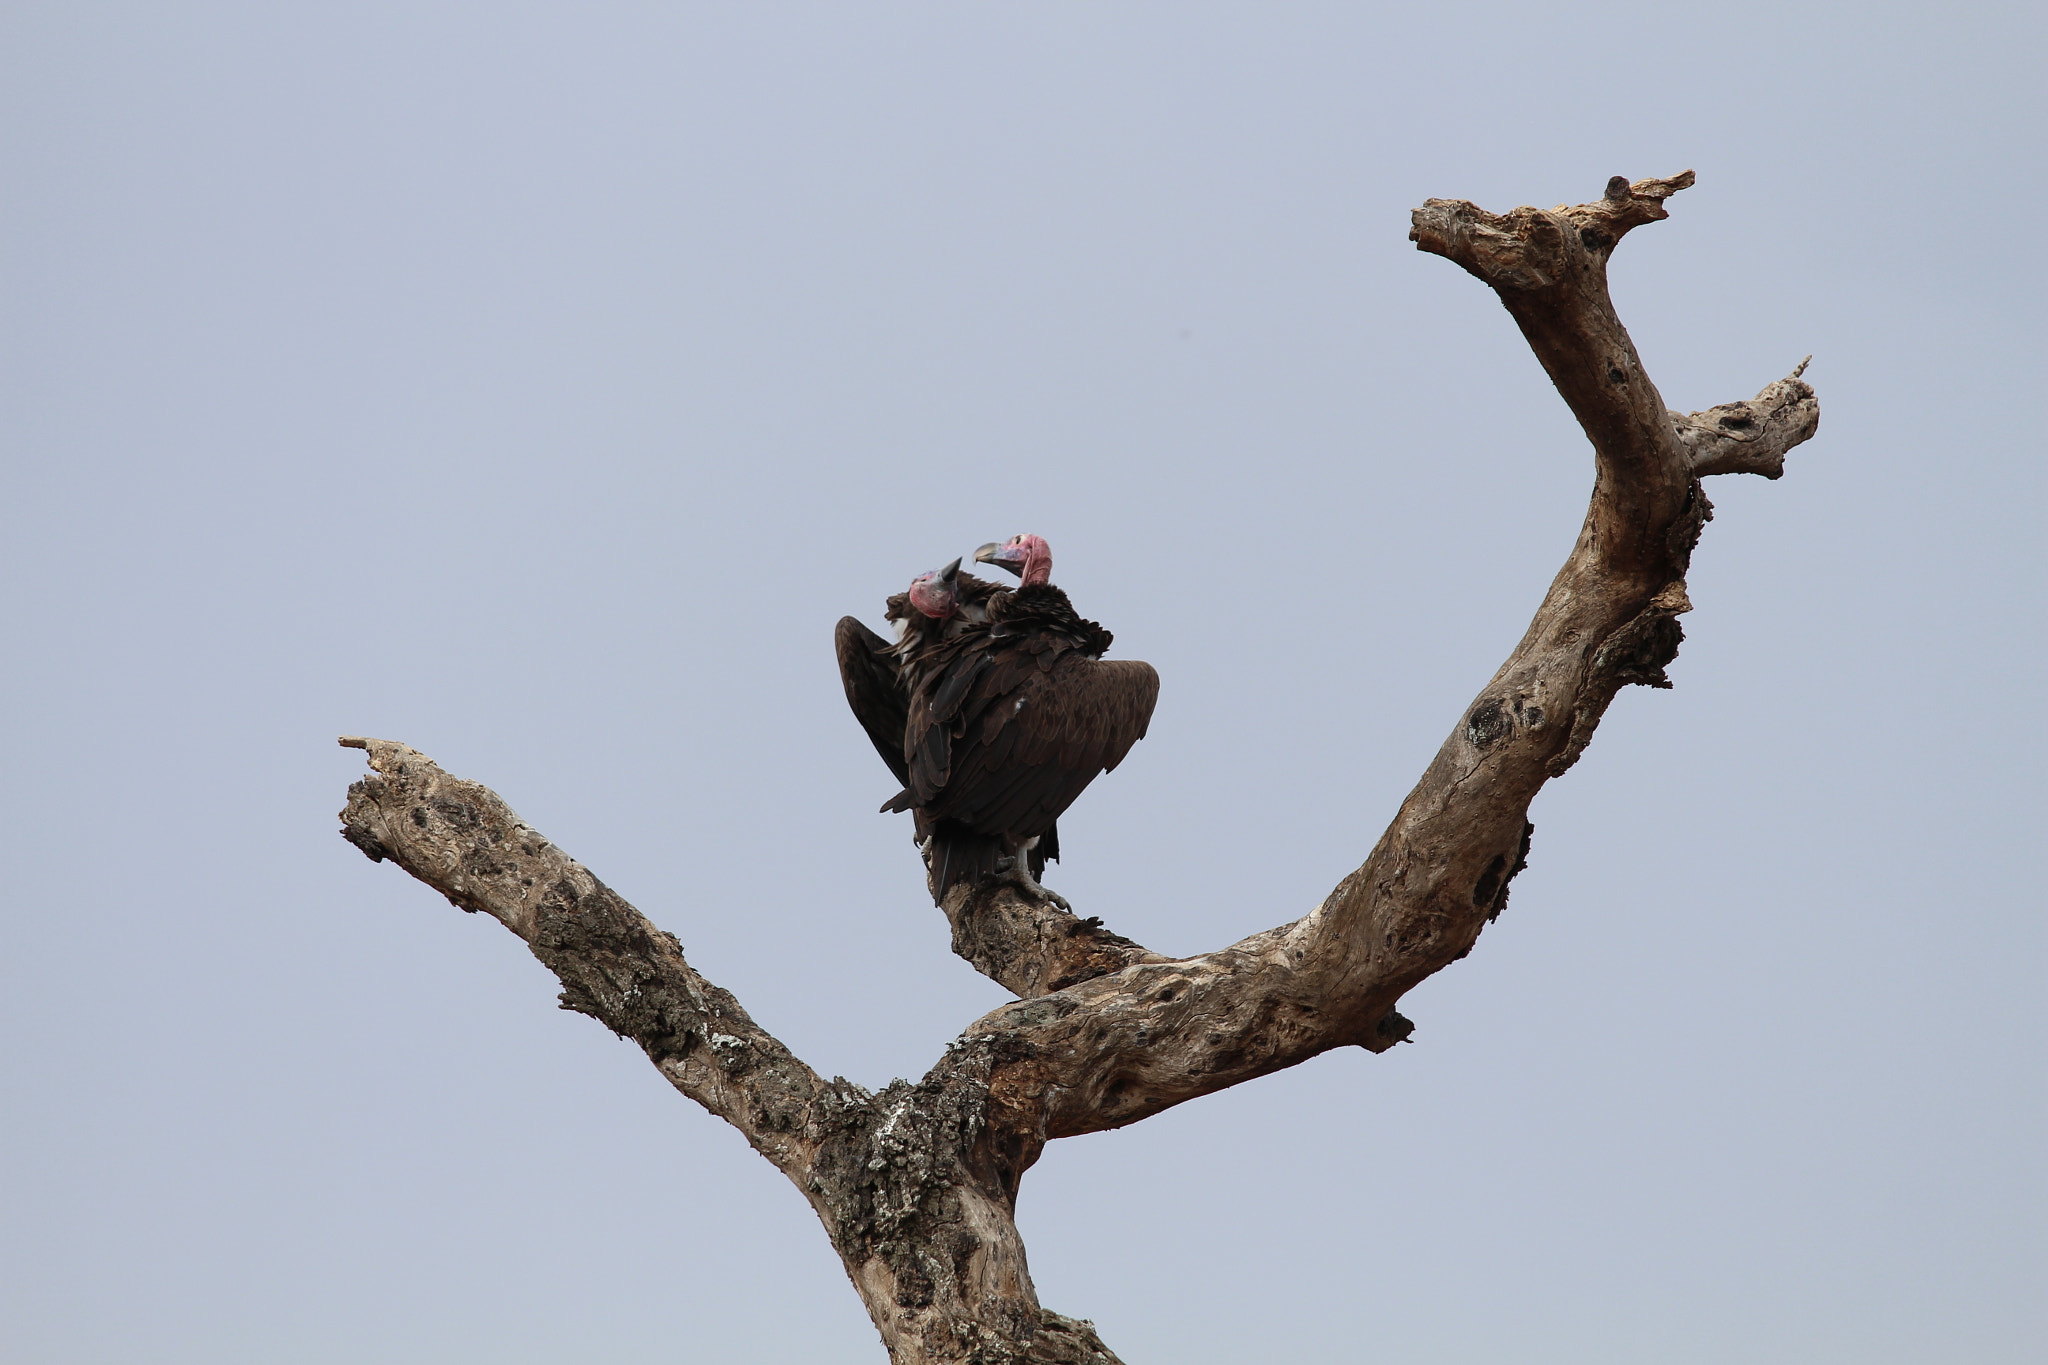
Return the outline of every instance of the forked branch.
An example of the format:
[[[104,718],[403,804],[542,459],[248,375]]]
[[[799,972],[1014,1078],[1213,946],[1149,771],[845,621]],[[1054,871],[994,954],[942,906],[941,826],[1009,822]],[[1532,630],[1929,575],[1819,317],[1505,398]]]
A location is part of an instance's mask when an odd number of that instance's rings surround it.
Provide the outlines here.
[[[988,1120],[991,1073],[1000,1045],[989,1039],[961,1039],[919,1085],[898,1081],[877,1096],[839,1079],[826,1083],[685,961],[679,944],[522,820],[491,790],[445,773],[431,759],[401,743],[350,736],[341,745],[366,750],[373,773],[351,785],[341,833],[375,862],[389,859],[464,910],[488,913],[518,935],[563,984],[561,1002],[635,1041],[676,1088],[731,1124],[794,1182],[818,1215],[895,1360],[903,1365],[975,1360],[997,1365],[1118,1365],[1090,1325],[1046,1311],[1036,1301],[1013,1216],[1017,1183],[1041,1144],[993,1129]]]
[[[1116,1127],[1344,1045],[1384,1052],[1413,1028],[1394,1008],[1406,990],[1465,953],[1503,906],[1529,851],[1531,799],[1578,759],[1618,689],[1632,683],[1662,688],[1681,639],[1689,555],[1711,511],[1699,479],[1738,471],[1778,478],[1787,451],[1815,434],[1819,408],[1800,368],[1751,399],[1685,415],[1668,411],[1611,305],[1606,263],[1629,230],[1667,217],[1664,201],[1693,182],[1690,171],[1667,180],[1612,181],[1594,203],[1492,215],[1465,201],[1430,200],[1412,216],[1417,248],[1450,258],[1496,291],[1588,436],[1596,471],[1582,532],[1520,643],[1468,708],[1365,861],[1306,916],[1211,953],[1173,961],[1006,887],[958,888],[944,903],[957,953],[1021,998],[973,1023],[921,1083],[897,1082],[879,1095],[819,1078],[686,964],[677,945],[479,786],[453,778],[399,743],[344,739],[368,751],[375,774],[352,786],[343,833],[372,858],[389,857],[464,908],[491,912],[562,978],[564,1002],[636,1040],[675,1086],[733,1124],[796,1181],[825,1223],[896,1362],[1114,1363],[1091,1328],[1038,1307],[1012,1217],[1018,1181],[1050,1138]]]
[[[1751,421],[1749,455],[1732,456],[1728,442],[1684,441],[1613,309],[1606,282],[1606,261],[1627,231],[1667,216],[1663,201],[1692,182],[1690,173],[1666,180],[1612,181],[1599,202],[1495,216],[1462,201],[1431,200],[1413,216],[1418,248],[1447,256],[1496,289],[1594,445],[1596,486],[1581,535],[1521,642],[1465,714],[1366,861],[1308,916],[1220,951],[1177,962],[1138,963],[1060,991],[1056,1018],[1039,1003],[1000,1009],[976,1026],[1011,1038],[1015,1055],[996,1075],[1007,1123],[1052,1137],[1113,1127],[1346,1044],[1382,1051],[1408,1033],[1394,1005],[1418,982],[1469,951],[1484,925],[1499,914],[1529,849],[1528,805],[1544,783],[1575,763],[1616,692],[1629,682],[1661,687],[1682,635],[1676,617],[1690,608],[1683,581],[1692,547],[1711,510],[1698,484],[1700,474],[1767,465],[1814,432],[1818,417],[1811,390],[1797,375],[1769,386],[1755,402],[1711,410]]]

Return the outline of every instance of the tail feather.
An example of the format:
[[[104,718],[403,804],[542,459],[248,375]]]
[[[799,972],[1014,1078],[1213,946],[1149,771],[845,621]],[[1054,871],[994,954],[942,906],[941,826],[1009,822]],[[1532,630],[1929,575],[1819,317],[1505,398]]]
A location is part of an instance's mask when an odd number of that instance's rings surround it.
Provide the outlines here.
[[[1003,844],[998,836],[974,832],[952,821],[940,821],[933,830],[928,848],[929,864],[928,882],[935,904],[943,902],[945,895],[953,886],[964,882],[971,885],[984,877],[996,875],[998,861],[1005,856]]]
[[[932,827],[927,847],[929,884],[935,903],[942,903],[946,894],[953,886],[964,882],[971,885],[986,877],[998,875],[998,862],[1007,857],[1002,836],[975,832],[954,821],[941,820]],[[1048,854],[1057,859],[1056,839],[1050,832],[1025,854],[1028,869],[1035,880],[1043,877]]]

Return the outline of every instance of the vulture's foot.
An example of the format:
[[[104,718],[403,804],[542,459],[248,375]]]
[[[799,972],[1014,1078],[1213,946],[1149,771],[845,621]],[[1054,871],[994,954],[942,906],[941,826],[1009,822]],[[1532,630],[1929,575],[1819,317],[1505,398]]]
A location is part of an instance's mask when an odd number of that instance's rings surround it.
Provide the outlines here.
[[[995,880],[1008,882],[1015,885],[1030,898],[1051,904],[1071,914],[1071,907],[1065,898],[1045,887],[1030,874],[1028,855],[1020,854],[1016,856],[999,859],[996,864],[997,874]]]

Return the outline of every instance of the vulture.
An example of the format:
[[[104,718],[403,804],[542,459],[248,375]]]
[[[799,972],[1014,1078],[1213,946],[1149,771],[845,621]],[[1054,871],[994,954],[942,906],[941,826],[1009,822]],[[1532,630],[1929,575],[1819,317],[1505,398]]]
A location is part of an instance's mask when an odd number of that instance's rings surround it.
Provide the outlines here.
[[[914,811],[935,903],[957,884],[1000,875],[1032,896],[1066,908],[1066,901],[1039,884],[1046,859],[1059,857],[1056,820],[1098,774],[1114,769],[1146,731],[1158,695],[1158,673],[1143,661],[1103,661],[1112,633],[1078,615],[1064,592],[1050,583],[1051,552],[1042,537],[1026,534],[981,547],[974,558],[1018,575],[1018,588],[992,591],[976,600],[914,584],[908,602],[925,620],[911,623],[898,653],[904,717],[900,757],[904,790],[881,807],[888,812]],[[864,714],[858,700],[854,707],[877,744],[898,713],[880,708]]]

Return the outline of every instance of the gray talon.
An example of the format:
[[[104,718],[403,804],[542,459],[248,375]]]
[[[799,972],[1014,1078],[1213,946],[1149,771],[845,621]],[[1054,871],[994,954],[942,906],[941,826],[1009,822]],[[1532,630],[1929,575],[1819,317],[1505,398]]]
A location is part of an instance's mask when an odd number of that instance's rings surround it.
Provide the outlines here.
[[[1008,882],[1018,887],[1021,892],[1030,898],[1051,904],[1071,913],[1071,907],[1065,898],[1045,887],[1030,874],[1027,855],[1020,853],[1012,857],[1001,858],[995,864],[997,871],[994,880]]]

